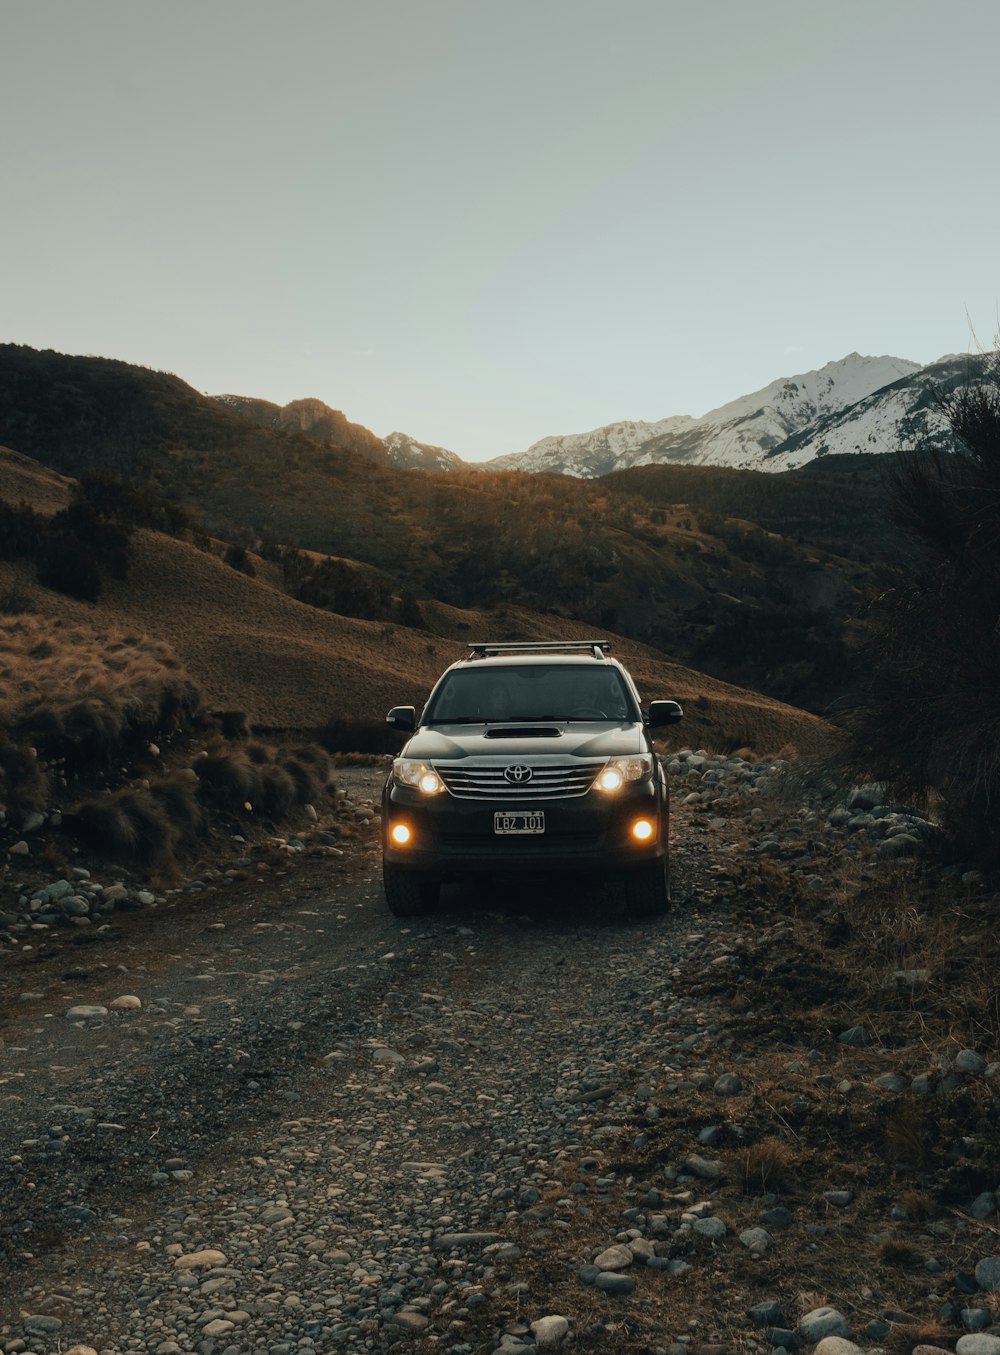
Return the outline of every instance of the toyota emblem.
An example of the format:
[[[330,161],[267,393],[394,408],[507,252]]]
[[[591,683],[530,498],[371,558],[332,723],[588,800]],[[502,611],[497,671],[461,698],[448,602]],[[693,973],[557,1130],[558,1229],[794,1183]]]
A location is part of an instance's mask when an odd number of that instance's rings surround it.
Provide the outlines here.
[[[509,782],[517,784],[522,784],[531,780],[532,776],[532,771],[531,767],[519,764],[515,764],[507,767],[504,772],[505,779]]]

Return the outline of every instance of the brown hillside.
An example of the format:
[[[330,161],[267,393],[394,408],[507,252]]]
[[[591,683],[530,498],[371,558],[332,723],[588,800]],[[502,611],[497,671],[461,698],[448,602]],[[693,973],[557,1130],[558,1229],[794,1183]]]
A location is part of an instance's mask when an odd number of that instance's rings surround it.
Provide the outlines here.
[[[512,608],[486,613],[427,603],[428,620],[441,635],[316,610],[287,597],[271,583],[248,577],[189,545],[145,530],[136,534],[134,561],[127,581],[109,581],[98,605],[80,602],[40,587],[27,564],[0,564],[0,589],[17,581],[41,614],[130,628],[170,643],[212,707],[245,710],[253,722],[269,727],[306,729],[331,719],[380,721],[392,704],[420,704],[443,667],[463,654],[468,638],[589,638],[594,629]],[[748,744],[769,753],[788,743],[807,750],[820,745],[826,726],[815,717],[684,668],[647,647],[621,639],[614,646],[631,667],[646,697],[669,696],[688,703],[682,741],[718,745]]]

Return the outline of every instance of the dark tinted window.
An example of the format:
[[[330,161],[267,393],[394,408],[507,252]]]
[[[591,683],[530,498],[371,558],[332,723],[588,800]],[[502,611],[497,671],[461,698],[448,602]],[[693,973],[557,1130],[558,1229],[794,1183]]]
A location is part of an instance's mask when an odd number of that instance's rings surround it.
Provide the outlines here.
[[[460,668],[446,675],[428,705],[424,723],[462,723],[555,720],[638,720],[633,699],[615,667],[542,664]]]

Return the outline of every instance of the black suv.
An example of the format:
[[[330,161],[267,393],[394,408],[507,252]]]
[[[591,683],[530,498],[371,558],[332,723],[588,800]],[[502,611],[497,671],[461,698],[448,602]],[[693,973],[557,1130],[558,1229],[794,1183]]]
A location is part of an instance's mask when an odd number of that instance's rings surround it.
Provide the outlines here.
[[[618,661],[607,656],[607,641],[569,643],[471,644],[469,657],[447,669],[434,687],[418,723],[414,706],[395,707],[386,723],[413,734],[394,762],[382,799],[384,888],[390,910],[399,917],[431,911],[444,881],[520,872],[571,871],[618,876],[624,881],[629,912],[643,916],[664,911],[669,899],[668,855],[669,799],[665,774],[653,750],[651,729],[681,720],[683,711],[675,701],[653,701],[644,716],[633,680]]]

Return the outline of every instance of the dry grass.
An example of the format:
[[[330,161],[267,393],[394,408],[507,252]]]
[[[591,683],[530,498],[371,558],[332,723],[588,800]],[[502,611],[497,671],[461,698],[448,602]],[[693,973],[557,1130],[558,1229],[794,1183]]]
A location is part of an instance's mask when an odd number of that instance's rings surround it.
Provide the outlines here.
[[[763,1139],[737,1154],[736,1158],[744,1190],[749,1194],[759,1194],[782,1191],[787,1188],[797,1165],[798,1156],[791,1146],[779,1138],[771,1136]]]
[[[55,619],[25,616],[0,620],[0,727],[14,742],[28,741],[47,756],[112,761],[129,741],[179,729],[199,705],[199,694],[169,645],[138,633],[107,631]]]

